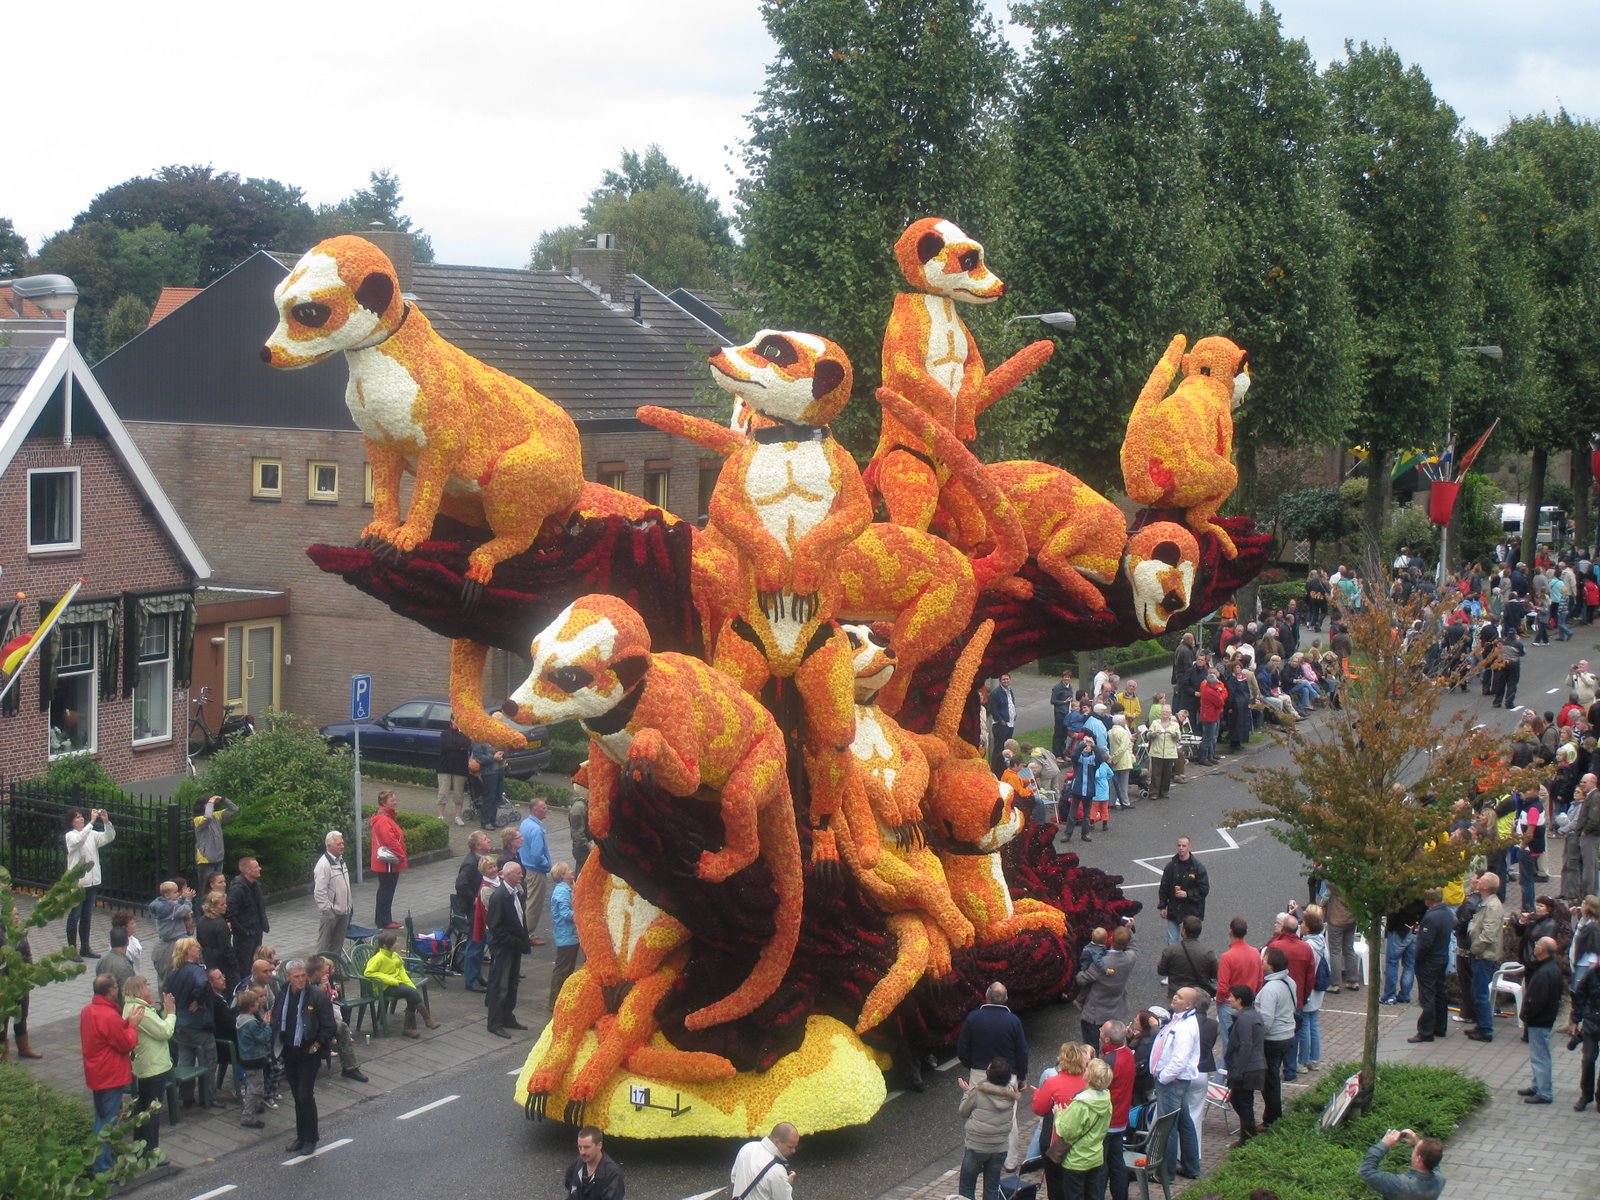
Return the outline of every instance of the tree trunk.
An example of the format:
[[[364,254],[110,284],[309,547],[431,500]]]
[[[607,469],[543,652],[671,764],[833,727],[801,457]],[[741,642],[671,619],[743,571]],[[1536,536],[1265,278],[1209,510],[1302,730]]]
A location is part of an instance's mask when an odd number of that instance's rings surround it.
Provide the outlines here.
[[[1369,580],[1377,580],[1383,565],[1382,540],[1390,485],[1390,454],[1374,448],[1367,458],[1367,490],[1364,502],[1363,529],[1365,544],[1362,548],[1364,558],[1363,569]]]
[[[1590,538],[1591,497],[1594,485],[1589,465],[1589,451],[1587,445],[1575,445],[1571,450],[1568,482],[1574,499],[1572,516],[1574,528],[1573,540],[1577,546],[1588,547]]]
[[[1368,965],[1366,995],[1366,1010],[1359,1090],[1353,1106],[1364,1113],[1370,1109],[1374,1093],[1379,1033],[1380,996],[1382,991],[1383,945],[1382,929],[1383,919],[1382,914],[1372,917],[1367,931],[1368,953]]]
[[[1531,571],[1537,553],[1540,510],[1543,505],[1545,482],[1548,465],[1548,449],[1541,446],[1533,450],[1531,454],[1525,513],[1522,531],[1522,544],[1519,558]]]
[[[1257,450],[1253,436],[1235,443],[1236,464],[1239,472],[1239,481],[1235,491],[1235,510],[1250,515],[1255,515],[1259,472]],[[1252,576],[1249,582],[1236,593],[1235,600],[1241,614],[1249,614],[1253,617],[1258,611],[1259,584],[1256,576]]]

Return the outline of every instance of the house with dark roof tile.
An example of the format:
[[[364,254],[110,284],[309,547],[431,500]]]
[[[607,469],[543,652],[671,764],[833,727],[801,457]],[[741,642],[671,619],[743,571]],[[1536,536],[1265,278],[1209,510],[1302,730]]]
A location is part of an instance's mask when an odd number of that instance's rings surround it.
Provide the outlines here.
[[[185,767],[196,584],[210,576],[208,561],[59,320],[11,303],[8,290],[0,299],[0,333],[11,335],[0,349],[0,553],[5,592],[15,597],[0,606],[0,644],[33,631],[77,579],[83,581],[76,596],[0,702],[0,775],[9,780],[39,775],[57,757],[92,754],[123,784],[179,774]]]
[[[259,361],[259,349],[277,321],[272,295],[299,255],[259,252],[154,323],[95,367],[110,399],[212,562],[214,576],[200,592],[194,680],[253,713],[277,706],[324,722],[348,718],[349,675],[372,673],[378,713],[410,697],[440,692],[448,675],[448,644],[314,567],[304,552],[312,543],[353,544],[371,517],[371,468],[344,399],[346,368],[341,355],[298,371],[275,371]],[[397,267],[402,289],[448,341],[545,394],[568,410],[579,430],[586,478],[637,494],[686,519],[702,516],[720,461],[637,420],[637,406],[651,404],[712,416],[717,402],[704,358],[727,340],[682,305],[623,269],[621,252],[589,248],[575,256],[573,274],[410,262],[408,237],[374,233]],[[523,679],[524,664],[495,650],[485,682],[486,696],[502,695]]]

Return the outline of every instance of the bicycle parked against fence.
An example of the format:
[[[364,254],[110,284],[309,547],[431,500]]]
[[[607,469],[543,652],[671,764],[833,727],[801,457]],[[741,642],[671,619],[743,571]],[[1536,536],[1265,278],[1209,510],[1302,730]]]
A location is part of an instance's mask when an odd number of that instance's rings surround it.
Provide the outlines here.
[[[203,687],[191,701],[194,712],[188,726],[187,771],[192,776],[197,773],[195,760],[225,746],[237,737],[247,737],[254,733],[253,715],[240,712],[243,707],[243,701],[228,702],[223,705],[223,717],[220,728],[214,732],[205,718],[205,710],[213,701],[210,687]]]

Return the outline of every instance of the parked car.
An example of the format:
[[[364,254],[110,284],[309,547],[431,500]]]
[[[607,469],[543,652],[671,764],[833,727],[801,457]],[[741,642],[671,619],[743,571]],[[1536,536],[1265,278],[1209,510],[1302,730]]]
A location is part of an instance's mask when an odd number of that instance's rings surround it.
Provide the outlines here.
[[[363,758],[427,767],[436,766],[441,735],[452,719],[451,702],[444,696],[425,696],[407,700],[376,719],[360,723],[360,747]],[[549,767],[552,754],[548,727],[541,725],[523,725],[499,714],[499,719],[521,732],[528,741],[524,749],[506,752],[507,775],[517,778],[526,778]],[[335,744],[353,747],[356,724],[345,722],[320,727],[319,732]]]

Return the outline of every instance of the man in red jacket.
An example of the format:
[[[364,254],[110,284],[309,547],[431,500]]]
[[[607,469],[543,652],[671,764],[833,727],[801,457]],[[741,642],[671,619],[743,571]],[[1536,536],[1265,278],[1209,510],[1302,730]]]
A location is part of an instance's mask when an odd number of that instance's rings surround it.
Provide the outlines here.
[[[1137,1068],[1135,1054],[1126,1044],[1126,1028],[1120,1021],[1108,1020],[1100,1028],[1100,1055],[1112,1069],[1111,1097],[1112,1103],[1112,1116],[1104,1144],[1104,1158],[1112,1200],[1128,1200],[1129,1176],[1123,1150]]]
[[[1221,1045],[1226,1048],[1233,1019],[1239,1011],[1230,1004],[1220,1002],[1230,995],[1232,987],[1241,984],[1249,986],[1254,994],[1260,991],[1264,978],[1261,951],[1247,943],[1248,925],[1243,917],[1235,916],[1230,923],[1230,945],[1219,959],[1217,987],[1219,1029]]]
[[[124,1019],[116,997],[118,984],[114,975],[102,974],[94,979],[92,1000],[80,1013],[80,1035],[86,1084],[93,1094],[94,1130],[96,1137],[119,1117],[124,1092],[131,1082],[131,1055],[138,1041],[136,1022]],[[103,1142],[92,1167],[97,1174],[110,1170],[116,1161],[110,1146]]]
[[[1305,1001],[1314,991],[1316,971],[1316,959],[1314,950],[1299,938],[1299,919],[1293,912],[1279,914],[1274,927],[1274,936],[1267,945],[1281,947],[1288,960],[1288,972],[1295,986],[1297,999],[1295,1014],[1296,1029],[1299,1029]],[[1299,1071],[1296,1054],[1296,1046],[1291,1046],[1284,1062],[1284,1082],[1292,1081]]]

